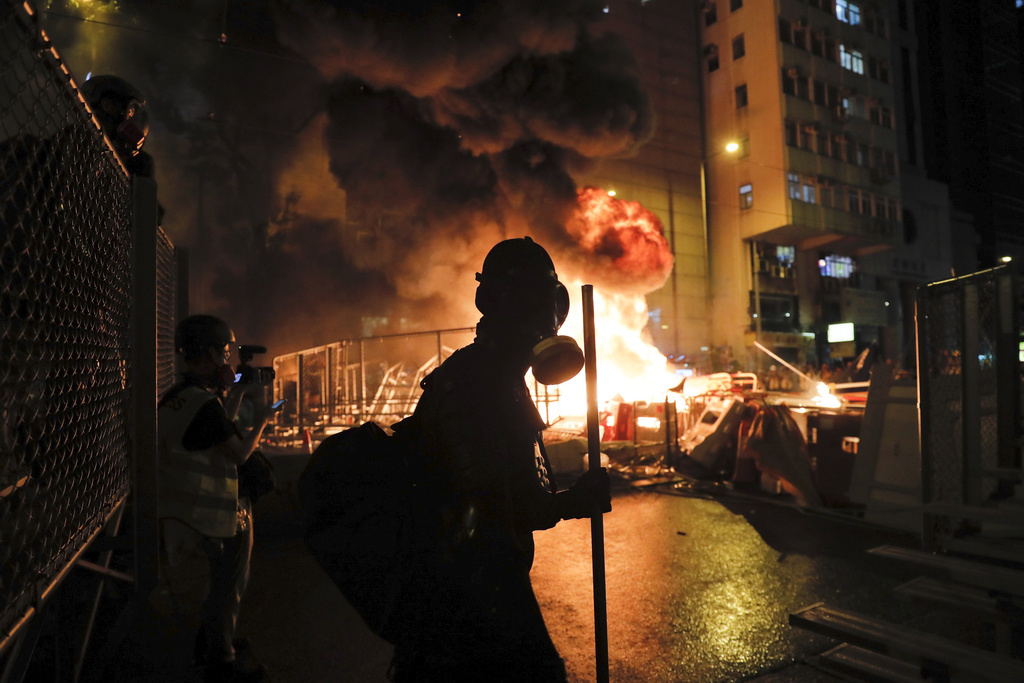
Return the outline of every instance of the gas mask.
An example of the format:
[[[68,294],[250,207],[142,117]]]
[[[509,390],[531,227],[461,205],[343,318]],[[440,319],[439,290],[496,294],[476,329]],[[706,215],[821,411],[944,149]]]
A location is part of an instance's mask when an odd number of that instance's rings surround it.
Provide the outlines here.
[[[545,250],[528,238],[506,240],[496,245],[487,256],[481,273],[477,273],[476,278],[480,283],[476,297],[476,305],[486,319],[499,320],[503,337],[522,348],[530,348],[527,361],[537,382],[547,385],[560,384],[574,377],[584,366],[584,355],[573,337],[559,335],[558,331],[567,318],[569,307],[569,297],[566,288],[557,278],[553,264]]]
[[[561,282],[557,282],[553,292],[551,309],[554,314],[555,324],[549,329],[541,331],[541,338],[531,349],[529,360],[535,379],[542,384],[553,385],[564,383],[577,375],[584,365],[584,354],[574,338],[556,334],[567,317],[569,306],[568,292]]]

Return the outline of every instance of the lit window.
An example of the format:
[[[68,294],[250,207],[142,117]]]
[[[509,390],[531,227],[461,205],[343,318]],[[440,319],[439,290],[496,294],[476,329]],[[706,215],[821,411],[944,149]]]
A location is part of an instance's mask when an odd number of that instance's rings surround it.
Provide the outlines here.
[[[864,61],[863,54],[860,50],[849,49],[844,45],[840,45],[840,63],[842,67],[860,74],[864,74]]]
[[[739,109],[747,106],[748,104],[747,86],[744,84],[735,88],[736,109]]]
[[[740,209],[748,209],[752,208],[753,199],[752,198],[752,184],[746,184],[739,187],[739,191]]]
[[[839,20],[852,25],[859,25],[861,22],[861,10],[859,5],[848,0],[835,0],[835,10],[836,16]]]
[[[734,60],[745,56],[745,46],[744,35],[742,34],[733,39],[732,46]]]
[[[848,0],[835,0],[835,7],[836,17],[841,21],[848,22]]]
[[[802,187],[803,195],[803,201],[810,203],[816,203],[816,189],[814,185],[804,183]]]
[[[818,263],[820,275],[824,277],[831,277],[845,279],[850,278],[853,274],[855,269],[852,257],[834,254],[829,254],[819,259]]]
[[[788,185],[788,194],[790,199],[801,199],[800,179],[798,174],[792,173],[787,173]]]

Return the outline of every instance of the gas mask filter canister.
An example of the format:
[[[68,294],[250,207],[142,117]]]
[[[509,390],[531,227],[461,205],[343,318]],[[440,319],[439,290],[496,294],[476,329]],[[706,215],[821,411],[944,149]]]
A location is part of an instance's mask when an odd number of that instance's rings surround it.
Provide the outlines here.
[[[530,356],[530,363],[535,379],[543,385],[555,385],[563,383],[575,377],[584,366],[584,354],[575,340],[571,337],[563,335],[556,335],[545,338],[533,347]]]

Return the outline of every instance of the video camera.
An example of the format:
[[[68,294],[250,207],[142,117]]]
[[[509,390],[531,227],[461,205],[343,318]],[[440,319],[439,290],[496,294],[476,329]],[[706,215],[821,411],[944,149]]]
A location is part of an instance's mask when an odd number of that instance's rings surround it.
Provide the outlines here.
[[[240,365],[236,369],[235,383],[243,385],[256,384],[262,386],[266,386],[272,383],[275,378],[276,374],[272,367],[261,367],[250,365],[255,355],[266,353],[266,347],[257,345],[239,345],[239,352]]]

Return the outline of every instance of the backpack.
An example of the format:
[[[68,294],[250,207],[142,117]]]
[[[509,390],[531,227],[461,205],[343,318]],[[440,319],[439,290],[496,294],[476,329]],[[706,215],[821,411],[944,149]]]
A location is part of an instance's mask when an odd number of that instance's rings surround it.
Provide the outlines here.
[[[310,552],[373,632],[393,644],[400,636],[402,627],[409,625],[411,604],[406,590],[421,567],[423,554],[431,550],[438,535],[439,506],[435,492],[428,482],[418,435],[409,418],[395,425],[393,436],[371,421],[328,437],[316,448],[298,483],[301,504],[306,515],[305,543]]]

